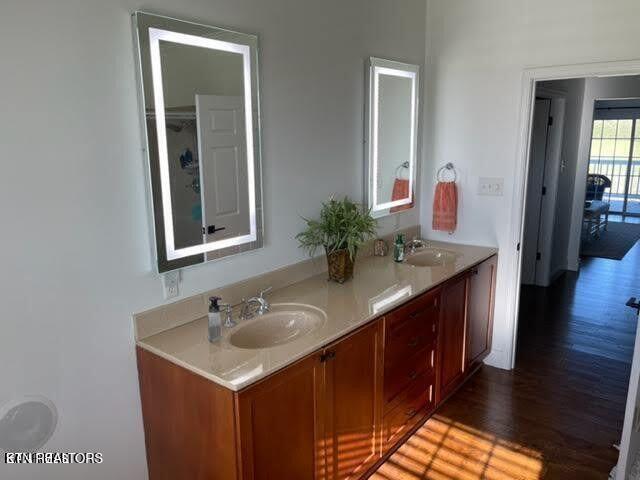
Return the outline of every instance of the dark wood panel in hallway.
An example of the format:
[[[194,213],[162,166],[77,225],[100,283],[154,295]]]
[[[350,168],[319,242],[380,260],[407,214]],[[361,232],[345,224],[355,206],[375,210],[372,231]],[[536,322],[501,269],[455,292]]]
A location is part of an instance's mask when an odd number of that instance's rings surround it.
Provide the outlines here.
[[[629,296],[640,296],[640,247],[637,243],[621,261],[594,258],[584,259],[580,273],[566,273],[549,288],[525,287],[522,292],[517,364],[515,370],[507,371],[485,366],[400,448],[371,478],[378,480],[440,479],[605,479],[617,460],[617,452],[612,445],[620,441],[637,318],[633,311],[624,305]]]

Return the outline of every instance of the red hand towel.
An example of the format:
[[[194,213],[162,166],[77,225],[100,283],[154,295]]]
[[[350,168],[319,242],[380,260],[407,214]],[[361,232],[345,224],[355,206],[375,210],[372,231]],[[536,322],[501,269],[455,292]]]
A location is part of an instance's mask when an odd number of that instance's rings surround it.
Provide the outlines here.
[[[446,231],[452,234],[455,230],[457,225],[457,191],[455,182],[438,182],[436,186],[433,205],[433,212],[432,229],[437,230]]]
[[[404,179],[396,178],[394,182],[391,201],[394,201],[407,198],[409,197],[409,179]],[[408,204],[398,206],[390,208],[389,212],[392,213],[412,208],[413,206],[413,202]]]

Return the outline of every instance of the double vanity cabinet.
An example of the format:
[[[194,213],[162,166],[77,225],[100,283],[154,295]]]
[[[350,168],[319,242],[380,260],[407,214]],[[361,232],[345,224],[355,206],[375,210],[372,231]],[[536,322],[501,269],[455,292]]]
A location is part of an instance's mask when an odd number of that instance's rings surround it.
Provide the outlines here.
[[[141,347],[137,350],[150,479],[350,479],[363,477],[392,452],[450,395],[474,372],[491,349],[493,305],[497,256],[493,255],[461,272],[385,314],[373,319],[351,333],[239,391],[233,391],[164,359]]]

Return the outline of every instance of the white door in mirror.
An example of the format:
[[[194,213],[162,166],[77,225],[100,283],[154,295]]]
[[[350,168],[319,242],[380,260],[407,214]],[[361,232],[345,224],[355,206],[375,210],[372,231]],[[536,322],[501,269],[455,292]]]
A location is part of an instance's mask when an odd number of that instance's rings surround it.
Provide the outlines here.
[[[203,234],[205,243],[241,235],[249,235],[250,229],[246,155],[243,98],[237,96],[201,95],[197,94],[196,103],[201,169]]]

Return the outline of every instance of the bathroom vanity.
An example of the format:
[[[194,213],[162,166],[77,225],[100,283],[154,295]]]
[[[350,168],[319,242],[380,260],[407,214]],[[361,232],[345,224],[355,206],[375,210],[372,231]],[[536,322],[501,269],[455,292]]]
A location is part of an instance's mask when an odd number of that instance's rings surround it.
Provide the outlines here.
[[[496,249],[431,242],[426,248],[411,252],[404,262],[396,263],[389,257],[367,257],[361,244],[353,278],[344,284],[328,283],[325,262],[310,260],[233,285],[141,313],[134,317],[140,387],[150,480],[316,479],[361,478],[377,466],[473,373],[490,351],[497,253]],[[179,269],[259,249],[263,244],[263,219],[258,36],[136,11],[133,17],[140,81],[141,115],[148,162],[151,215],[157,272],[165,274],[165,291],[175,294]],[[372,216],[385,217],[412,209],[416,204],[420,66],[371,56],[366,63],[365,182],[363,203]],[[247,309],[230,311],[219,339],[208,341],[207,307],[210,294],[228,305],[238,305],[243,297],[259,303],[261,314],[247,320]],[[420,234],[417,226],[401,231],[409,238]],[[228,261],[215,271],[220,276],[233,267]],[[273,287],[267,300],[255,293]]]
[[[235,346],[235,334],[248,325],[241,324],[225,332],[219,341],[208,343],[205,318],[138,339],[137,353],[150,479],[305,479],[362,478],[399,446],[476,370],[491,349],[492,323],[497,255],[495,249],[442,243],[437,255],[428,249],[397,265],[388,257],[367,257],[358,262],[354,279],[342,286],[328,282],[325,275],[317,275],[274,291],[270,300],[277,309],[299,304],[323,312],[322,323],[295,340],[270,346]],[[440,261],[443,252],[452,258]]]

